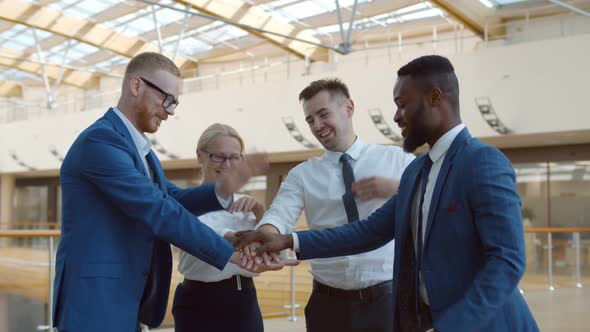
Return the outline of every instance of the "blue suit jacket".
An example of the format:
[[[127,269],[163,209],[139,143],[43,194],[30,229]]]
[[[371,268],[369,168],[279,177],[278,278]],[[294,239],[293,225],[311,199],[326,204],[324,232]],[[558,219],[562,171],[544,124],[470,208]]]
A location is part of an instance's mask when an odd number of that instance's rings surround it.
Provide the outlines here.
[[[471,137],[465,128],[455,139],[446,155],[435,185],[426,228],[422,269],[433,318],[434,329],[441,332],[506,331],[538,331],[537,325],[517,286],[525,270],[525,257],[524,238],[519,196],[516,191],[514,171],[509,161],[499,150]],[[405,237],[411,235],[410,225],[413,197],[420,179],[420,172],[426,156],[422,154],[409,165],[402,176],[397,195],[393,197],[364,221],[324,230],[298,232],[301,259],[319,258],[354,254],[375,249],[395,238],[396,242],[394,266],[394,276],[399,273],[401,257],[409,253],[401,252]],[[393,297],[395,302],[397,290],[394,277]],[[396,321],[405,317],[394,317]]]
[[[169,293],[172,262],[170,243],[222,270],[234,251],[234,247],[193,216],[221,208],[212,185],[181,190],[166,179],[156,156],[151,152],[147,157],[154,174],[154,183],[149,179],[139,154],[125,125],[111,109],[105,115],[80,134],[66,155],[60,171],[60,181],[62,188],[62,235],[57,253],[54,292],[54,323],[60,330],[89,332],[94,331],[135,332],[140,321],[152,327],[160,324],[164,317]]]

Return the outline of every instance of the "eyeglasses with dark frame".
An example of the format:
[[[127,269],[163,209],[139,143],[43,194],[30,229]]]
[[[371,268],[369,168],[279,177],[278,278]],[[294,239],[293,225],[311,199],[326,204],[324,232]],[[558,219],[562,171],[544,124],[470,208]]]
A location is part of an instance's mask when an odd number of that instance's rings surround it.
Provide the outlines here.
[[[174,96],[166,92],[153,83],[146,79],[142,77],[139,77],[145,84],[164,95],[165,97],[162,103],[162,107],[163,107],[168,110],[173,110],[178,106],[179,102],[179,100],[175,99]]]
[[[239,162],[243,159],[243,155],[241,154],[233,154],[229,156],[222,155],[218,154],[209,153],[208,151],[202,150],[204,152],[209,156],[210,160],[216,163],[222,164],[223,163],[227,160],[231,163]]]

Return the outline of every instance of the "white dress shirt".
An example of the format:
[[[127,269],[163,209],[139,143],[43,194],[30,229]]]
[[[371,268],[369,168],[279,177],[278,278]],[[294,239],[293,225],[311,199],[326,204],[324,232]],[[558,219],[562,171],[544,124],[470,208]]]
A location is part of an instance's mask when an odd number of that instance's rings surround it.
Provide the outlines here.
[[[146,171],[146,172],[153,182],[153,176],[147,161],[146,157],[149,153],[151,149],[151,142],[145,134],[139,132],[135,127],[119,109],[113,106],[112,108],[122,121],[130,133],[131,136],[136,148],[139,153]]]
[[[439,138],[437,142],[432,146],[428,153],[433,163],[428,178],[422,208],[422,242],[423,246],[427,227],[428,216],[432,199],[433,191],[445,157],[452,143],[458,134],[465,128],[465,124],[459,124]],[[419,214],[419,210],[421,179],[414,196],[412,205],[411,228],[415,249],[417,253],[417,239],[416,235],[417,229],[417,222]],[[420,294],[425,303],[429,304],[425,286],[420,271]]]
[[[148,164],[146,157],[149,153],[151,149],[151,142],[144,133],[140,133],[137,129],[122,112],[115,107],[112,108],[122,121],[130,133],[131,136],[136,148],[139,153],[141,158],[147,174],[151,181],[153,181],[153,175]],[[233,202],[231,195],[229,198],[225,199],[220,196],[215,192],[217,198],[223,208],[228,209]]]
[[[257,274],[247,271],[232,263],[228,263],[222,271],[219,270],[191,255],[181,250],[180,250],[178,271],[187,279],[205,282],[216,282],[230,278],[235,275],[250,277],[257,276]],[[254,229],[256,224],[256,218],[252,212],[247,213],[237,212],[232,214],[224,210],[220,210],[207,213],[203,215],[199,216],[199,220],[219,234],[225,229],[229,229],[237,231]],[[233,199],[236,200],[245,196],[235,193]]]
[[[293,233],[297,221],[302,211],[304,211],[309,229],[331,228],[348,223],[342,197],[345,191],[342,169],[342,164],[338,161],[343,153],[326,150],[322,157],[310,159],[298,165],[289,172],[271,206],[257,227],[267,224],[273,225],[283,234]],[[333,287],[343,289],[362,289],[393,278],[394,242],[393,241],[374,251],[356,255],[311,260],[311,273],[318,282]],[[414,158],[413,154],[404,153],[400,147],[365,144],[358,138],[346,152],[352,157],[352,166],[356,181],[372,176],[379,176],[399,180],[405,168]],[[365,219],[373,212],[384,204],[387,199],[375,199],[364,201],[356,199],[360,220]],[[299,242],[294,233],[294,244]]]

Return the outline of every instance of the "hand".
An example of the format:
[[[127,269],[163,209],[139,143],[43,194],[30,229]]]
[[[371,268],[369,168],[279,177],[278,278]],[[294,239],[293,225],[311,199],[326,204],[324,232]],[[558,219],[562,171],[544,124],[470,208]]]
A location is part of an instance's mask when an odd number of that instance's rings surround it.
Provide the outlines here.
[[[243,247],[238,249],[239,255],[240,253],[239,259],[240,265],[246,265],[248,270],[254,265],[266,264],[269,265],[273,262],[275,263],[279,262],[278,254],[271,255],[265,252],[263,254],[259,255],[256,254],[256,250],[262,245],[258,242],[254,242],[247,244]],[[231,231],[225,233],[224,238],[230,242],[235,243],[238,239],[235,232]],[[232,261],[232,263],[238,264],[236,263]]]
[[[270,271],[274,271],[281,270],[283,267],[288,266],[297,266],[300,262],[296,260],[283,260],[285,261],[280,261],[277,263],[273,263],[270,265],[266,265],[264,264],[257,267],[248,271],[255,273],[260,273]]]
[[[259,231],[241,231],[234,234],[237,241],[234,241],[234,246],[239,249],[245,248],[243,247],[254,242],[258,242],[262,245],[250,254],[254,257],[266,253],[277,253],[285,249],[292,249],[293,245],[293,238],[291,234],[285,235]]]
[[[268,271],[273,271],[282,269],[285,266],[295,266],[299,264],[299,261],[295,260],[287,260],[281,261],[276,253],[268,254],[270,257],[268,264],[259,258],[262,263],[256,264],[254,259],[249,258],[247,255],[242,252],[234,252],[230,259],[230,262],[236,264],[242,268],[254,273],[260,273]],[[264,255],[268,255],[265,252]]]
[[[267,263],[265,258],[262,264],[253,266],[249,271],[256,273],[260,273],[268,271],[274,271],[279,270],[286,266],[295,266],[299,264],[299,260],[280,260],[278,254],[274,253],[266,254],[268,253],[263,253],[262,256],[268,256],[271,262]]]
[[[215,185],[215,190],[218,195],[225,199],[242,188],[252,176],[261,175],[269,168],[268,159],[268,155],[263,153],[259,154],[252,154],[246,157],[240,162],[232,164],[232,171],[223,173]]]
[[[265,255],[256,256],[255,252],[261,245],[261,244],[257,242],[253,242],[243,247],[241,251],[248,257],[252,260],[253,260],[256,265],[259,265],[265,263],[265,264],[269,264],[271,263],[270,259],[275,259],[274,255],[272,257],[266,253],[263,254]],[[278,262],[278,258],[277,256],[275,262]],[[236,239],[237,241],[237,237],[235,237]]]
[[[244,213],[253,212],[256,218],[257,222],[261,220],[263,215],[264,215],[265,209],[264,205],[254,198],[249,196],[245,196],[233,202],[233,204],[229,207],[228,212],[232,213],[237,212],[242,212]]]
[[[382,198],[387,199],[394,195],[397,191],[399,182],[400,181],[384,177],[373,176],[371,177],[367,177],[353,183],[352,186],[352,190],[356,197],[362,200],[368,200],[376,198]]]

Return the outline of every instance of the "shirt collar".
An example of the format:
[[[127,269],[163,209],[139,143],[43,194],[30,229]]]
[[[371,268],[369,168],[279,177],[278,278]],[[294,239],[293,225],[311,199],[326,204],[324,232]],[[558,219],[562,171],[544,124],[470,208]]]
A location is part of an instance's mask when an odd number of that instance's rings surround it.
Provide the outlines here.
[[[457,136],[465,127],[465,125],[461,123],[447,132],[442,136],[436,142],[429,151],[428,154],[432,161],[435,163],[446,154],[450,147],[452,143]]]
[[[111,107],[114,111],[120,118],[130,133],[137,150],[141,156],[145,157],[150,152],[151,148],[151,143],[145,134],[139,132],[135,127],[123,113],[115,107]]]
[[[354,142],[345,153],[351,156],[352,160],[358,160],[361,152],[366,144],[357,136]],[[325,150],[324,157],[329,160],[334,161],[332,162],[338,163],[343,153],[337,151]]]

